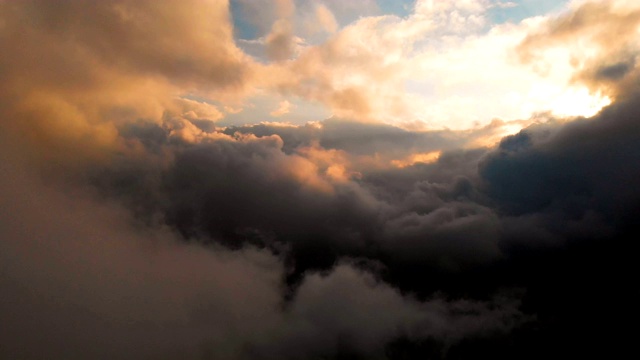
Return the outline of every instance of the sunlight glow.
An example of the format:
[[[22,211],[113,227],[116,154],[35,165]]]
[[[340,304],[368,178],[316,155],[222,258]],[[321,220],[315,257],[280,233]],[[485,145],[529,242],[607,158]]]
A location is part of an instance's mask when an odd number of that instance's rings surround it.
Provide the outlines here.
[[[612,100],[607,96],[596,94],[591,94],[587,88],[579,88],[577,89],[570,89],[566,91],[558,97],[551,104],[551,111],[555,116],[566,117],[577,116],[590,117],[596,114],[604,107],[611,104]]]
[[[434,152],[420,153],[412,154],[404,159],[391,161],[392,165],[397,167],[402,168],[414,165],[418,163],[433,163],[437,161],[441,155],[441,151],[432,151]]]

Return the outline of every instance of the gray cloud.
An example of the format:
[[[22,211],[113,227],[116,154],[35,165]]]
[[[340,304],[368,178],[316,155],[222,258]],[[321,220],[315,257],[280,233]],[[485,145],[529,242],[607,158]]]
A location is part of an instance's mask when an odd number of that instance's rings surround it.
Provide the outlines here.
[[[632,182],[637,176],[634,164],[638,158],[635,100],[617,102],[594,118],[533,126],[503,140],[496,149],[448,150],[436,162],[403,167],[361,167],[359,175],[338,181],[327,175],[324,166],[305,149],[322,140],[324,128],[307,127],[278,129],[256,125],[257,137],[244,127],[245,134],[233,136],[212,132],[194,144],[171,132],[173,128],[144,123],[122,127],[119,132],[137,152],[65,175],[66,187],[89,186],[103,200],[127,205],[144,228],[165,227],[159,233],[175,242],[187,241],[212,247],[211,254],[193,243],[192,248],[215,267],[219,253],[237,260],[239,268],[217,270],[230,279],[234,270],[256,293],[224,292],[211,298],[191,295],[207,279],[195,281],[192,289],[175,288],[183,302],[197,297],[193,306],[207,334],[220,332],[230,347],[218,345],[207,335],[192,335],[200,342],[176,343],[216,357],[229,351],[253,358],[339,357],[349,355],[383,356],[395,340],[419,345],[430,339],[446,347],[417,347],[416,354],[434,351],[443,356],[467,348],[469,339],[495,336],[523,318],[515,301],[500,305],[491,299],[502,289],[522,288],[531,315],[538,315],[543,334],[521,335],[528,325],[514,333],[516,348],[502,348],[504,357],[515,356],[528,341],[551,342],[547,335],[558,326],[588,336],[574,328],[584,307],[571,308],[573,302],[548,303],[555,295],[582,302],[589,292],[618,291],[594,277],[629,266],[630,240],[638,230],[633,220],[640,195]],[[268,300],[256,308],[252,303],[240,307],[238,316],[221,327],[212,326],[223,316],[202,303],[267,296]],[[121,227],[126,243],[144,241],[145,236],[130,234],[131,228],[99,216],[85,221],[92,234],[108,234]],[[384,128],[378,134],[381,146],[392,147],[398,134],[417,139],[439,135],[414,133]],[[324,157],[341,147],[345,154],[368,151],[366,145],[346,150],[349,131],[339,141],[314,147]],[[260,268],[243,254],[256,254],[272,266],[266,273],[270,280],[252,274]],[[567,264],[590,275],[583,280],[572,280],[572,287],[561,286],[572,273]],[[467,300],[472,317],[453,318],[448,314]],[[54,218],[53,223],[77,222],[80,215],[72,212],[65,221]],[[143,251],[130,260],[135,263],[150,256]],[[141,271],[169,277],[173,276],[152,268]],[[78,213],[101,213],[89,205]],[[597,259],[598,267],[590,269],[586,259]],[[611,325],[611,321],[597,317],[596,324]],[[343,258],[366,260],[345,265]],[[370,308],[359,302],[374,298]],[[17,282],[34,284],[34,280],[28,277]],[[548,320],[563,313],[561,322]],[[199,264],[187,255],[182,261]],[[60,279],[75,279],[63,272]],[[475,328],[476,320],[488,328]],[[53,178],[59,178],[61,172],[53,170]],[[200,326],[188,329],[199,334]],[[373,313],[386,315],[369,319]],[[161,310],[165,300],[155,305]]]
[[[137,189],[103,183],[99,188],[82,186],[76,180],[62,179],[54,168],[46,170],[48,181],[32,161],[7,146],[14,141],[3,142],[1,194],[0,241],[0,289],[5,295],[0,303],[0,320],[3,324],[0,356],[25,359],[108,358],[166,358],[291,359],[356,355],[384,358],[387,344],[397,338],[432,339],[448,344],[454,344],[464,338],[489,332],[504,333],[526,320],[513,297],[484,300],[450,300],[440,295],[422,301],[404,294],[352,262],[342,262],[322,273],[304,272],[294,296],[286,300],[285,263],[269,250],[241,242],[231,250],[212,243],[226,235],[203,230],[202,235],[210,245],[188,244],[173,228],[121,207],[124,193],[129,204],[148,201]],[[240,168],[235,179],[258,176],[265,165],[285,161],[274,138],[242,143],[226,139],[195,147],[232,168]],[[230,192],[228,183],[213,182],[218,163],[197,161],[212,172],[183,173],[211,186],[200,190],[205,193]],[[140,171],[149,179],[158,174],[135,167],[122,167],[119,173],[132,177]],[[140,130],[127,133],[159,140],[158,132]],[[258,191],[236,199],[241,210]],[[178,198],[193,202],[201,199],[183,193]],[[302,193],[296,201],[314,199],[311,195]],[[182,156],[203,160],[191,152],[186,150]],[[300,220],[313,215],[313,208],[300,215]],[[178,190],[165,189],[169,194],[189,188],[178,185]],[[290,190],[293,195],[302,190],[299,184]],[[293,182],[281,188],[276,187],[283,195]],[[147,162],[147,170],[163,164]],[[240,182],[240,189],[256,186]],[[243,234],[236,233],[231,239],[238,241]]]

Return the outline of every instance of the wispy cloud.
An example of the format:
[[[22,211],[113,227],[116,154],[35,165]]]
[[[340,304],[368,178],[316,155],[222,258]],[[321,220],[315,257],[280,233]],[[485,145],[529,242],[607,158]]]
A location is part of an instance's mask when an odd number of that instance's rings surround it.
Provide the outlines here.
[[[286,100],[284,100],[279,103],[278,108],[271,112],[270,115],[273,117],[279,117],[289,113],[292,105]]]

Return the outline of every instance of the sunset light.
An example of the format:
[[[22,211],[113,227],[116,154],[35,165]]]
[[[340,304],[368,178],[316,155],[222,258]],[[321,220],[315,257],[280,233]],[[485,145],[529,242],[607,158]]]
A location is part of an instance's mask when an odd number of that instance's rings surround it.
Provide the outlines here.
[[[639,292],[637,288],[640,200],[640,0],[0,0],[0,343],[0,360],[408,360],[463,360],[636,359]]]

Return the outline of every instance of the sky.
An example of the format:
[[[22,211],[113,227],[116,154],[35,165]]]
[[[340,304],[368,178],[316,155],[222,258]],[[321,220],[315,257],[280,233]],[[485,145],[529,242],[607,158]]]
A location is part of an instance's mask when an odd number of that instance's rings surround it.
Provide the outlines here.
[[[577,3],[562,1],[528,1],[510,2],[488,1],[403,1],[358,1],[350,2],[286,1],[267,7],[263,1],[238,1],[231,2],[231,13],[236,43],[246,53],[275,73],[280,72],[279,79],[268,85],[288,89],[275,96],[268,91],[246,98],[245,111],[227,117],[222,123],[226,125],[244,125],[256,117],[268,115],[268,119],[300,124],[333,116],[347,119],[383,122],[407,128],[424,130],[444,128],[458,130],[481,127],[496,119],[509,122],[545,112],[561,117],[593,115],[611,100],[607,95],[572,81],[577,69],[570,64],[573,54],[558,46],[539,53],[534,63],[522,63],[516,50],[518,43],[545,18],[566,11]],[[288,82],[296,77],[295,85]]]
[[[0,0],[0,359],[299,359],[559,359],[587,357],[619,358],[635,352],[633,327],[640,319],[636,281],[640,202],[640,4],[633,0],[505,1],[483,0],[103,0]]]

